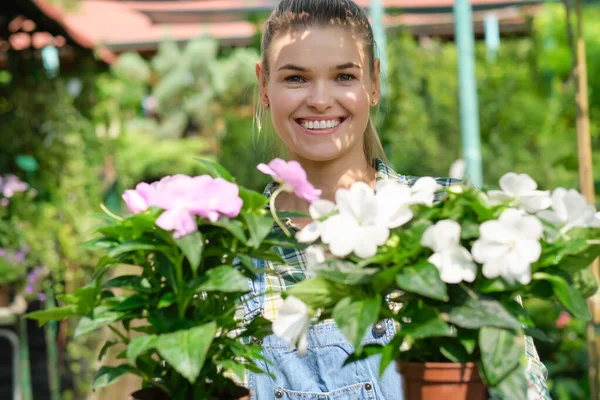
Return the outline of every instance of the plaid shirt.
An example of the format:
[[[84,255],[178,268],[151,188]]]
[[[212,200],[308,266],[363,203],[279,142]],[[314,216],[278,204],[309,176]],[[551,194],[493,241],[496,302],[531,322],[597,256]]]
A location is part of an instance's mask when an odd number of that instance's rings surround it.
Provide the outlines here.
[[[275,248],[276,252],[287,262],[283,264],[271,261],[255,260],[256,266],[268,271],[265,275],[260,288],[253,286],[253,293],[249,296],[254,296],[255,302],[259,305],[249,311],[248,307],[240,306],[236,314],[239,320],[250,321],[255,315],[261,315],[270,320],[275,320],[277,312],[283,301],[281,294],[284,290],[305,279],[306,259],[304,252],[296,249]],[[527,366],[526,370],[530,389],[530,396],[528,400],[551,400],[546,383],[547,375],[547,370],[540,360],[531,337],[526,337],[525,346],[527,361]],[[412,186],[416,181],[418,177],[400,175],[380,160],[376,160],[377,180],[392,180]],[[439,185],[446,188],[461,181],[450,178],[435,178]],[[277,187],[278,183],[272,182],[265,188],[264,195],[269,198]],[[439,200],[440,193],[435,200]]]

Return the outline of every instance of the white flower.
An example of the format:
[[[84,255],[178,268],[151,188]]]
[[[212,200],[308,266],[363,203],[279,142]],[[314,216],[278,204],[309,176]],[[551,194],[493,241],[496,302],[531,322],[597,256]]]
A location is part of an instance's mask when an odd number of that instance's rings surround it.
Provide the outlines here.
[[[442,220],[428,228],[424,233],[421,240],[422,245],[430,248],[434,251],[433,255],[429,257],[428,261],[436,266],[439,270],[441,279],[446,283],[453,284],[459,283],[463,281],[472,282],[475,280],[477,269],[476,265],[473,261],[471,255],[467,249],[460,245],[461,226],[456,222],[452,220]]]
[[[437,191],[439,186],[437,182],[434,178],[430,177],[422,177],[417,180],[410,189],[411,191],[411,204],[422,204],[430,206],[434,203],[435,193]]]
[[[305,249],[304,253],[306,258],[306,276],[310,277],[314,276],[317,270],[325,263],[326,257],[323,248],[317,245],[311,245]]]
[[[523,284],[528,284],[531,280],[531,263],[539,259],[541,252],[541,246],[539,241],[543,232],[543,225],[537,217],[526,214],[522,211],[514,209],[507,209],[500,215],[499,219],[485,222],[480,226],[480,238],[473,244],[472,253],[474,259],[478,262],[483,264],[482,272],[485,277],[491,279],[499,277],[504,278],[507,282],[512,283],[516,280]]]
[[[278,311],[278,315],[272,326],[273,333],[286,341],[290,342],[290,346],[289,350],[291,351],[296,343],[299,355],[305,356],[307,348],[307,337],[309,326],[309,307],[299,299],[293,296],[288,296],[284,301]]]
[[[556,188],[552,194],[552,210],[546,210],[537,214],[540,218],[557,226],[562,232],[566,233],[571,229],[577,227],[585,228],[586,227],[600,227],[600,220],[593,205],[589,204],[584,196],[574,189]]]
[[[462,159],[457,159],[459,160],[454,161],[451,166],[449,171],[449,175],[447,175],[451,178],[458,179],[462,179],[465,177],[467,164],[466,165],[466,160]]]
[[[500,178],[499,184],[502,190],[492,190],[487,193],[491,205],[499,205],[505,203],[511,206],[533,213],[546,209],[551,206],[552,202],[549,192],[537,190],[537,184],[528,174],[518,174],[510,172]]]
[[[336,193],[336,202],[340,213],[331,217],[321,224],[320,230],[322,243],[328,244],[330,252],[336,257],[344,257],[353,252],[361,258],[367,258],[376,254],[377,247],[384,244],[389,237],[388,220],[386,224],[382,223],[378,217],[378,202],[372,189],[365,182],[356,182],[348,189],[339,189]]]
[[[377,205],[377,216],[378,224],[384,225],[388,228],[392,229],[403,225],[412,219],[413,215],[410,205],[415,204],[413,196],[413,191],[408,186],[394,181],[389,180],[387,181],[379,181],[376,185],[376,192],[375,197]]]
[[[320,235],[320,228],[322,223],[319,219],[334,212],[336,207],[334,203],[330,201],[322,199],[316,199],[309,207],[309,213],[313,221],[296,234],[296,239],[302,243],[311,243],[318,239]]]

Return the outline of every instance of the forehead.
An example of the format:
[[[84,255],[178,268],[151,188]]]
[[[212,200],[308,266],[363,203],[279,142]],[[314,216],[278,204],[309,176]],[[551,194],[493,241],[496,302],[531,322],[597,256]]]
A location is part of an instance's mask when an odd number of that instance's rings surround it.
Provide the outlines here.
[[[354,62],[362,67],[368,62],[362,41],[348,29],[333,27],[310,27],[305,29],[292,30],[278,35],[273,39],[269,52],[269,61],[274,70],[283,65],[290,64],[311,67],[323,66],[328,68],[332,66],[347,62]]]

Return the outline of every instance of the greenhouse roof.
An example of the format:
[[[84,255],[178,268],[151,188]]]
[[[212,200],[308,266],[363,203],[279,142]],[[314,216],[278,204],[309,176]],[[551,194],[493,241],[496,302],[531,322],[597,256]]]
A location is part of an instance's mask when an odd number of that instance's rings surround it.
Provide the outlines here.
[[[82,0],[74,10],[63,10],[51,5],[47,0],[25,0],[34,4],[67,33],[75,41],[85,48],[101,46],[105,47],[105,60],[110,62],[110,54],[130,51],[153,52],[161,41],[167,38],[183,42],[205,35],[215,38],[223,45],[238,46],[250,44],[256,32],[256,24],[250,21],[253,15],[266,15],[276,4],[278,0],[228,0],[162,1]],[[439,36],[452,38],[454,30],[452,10],[453,0],[381,0],[388,13],[384,21],[388,29],[403,27],[417,36]],[[536,13],[542,5],[540,0],[472,0],[476,34],[483,33],[483,21],[488,12],[493,12],[499,19],[502,34],[527,32],[527,16]],[[369,6],[370,0],[357,0],[364,8]]]

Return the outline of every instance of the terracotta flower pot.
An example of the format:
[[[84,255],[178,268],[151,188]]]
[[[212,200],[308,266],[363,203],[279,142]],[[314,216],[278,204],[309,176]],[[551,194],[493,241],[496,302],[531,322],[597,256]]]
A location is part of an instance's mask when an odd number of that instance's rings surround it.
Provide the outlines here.
[[[488,391],[480,376],[476,365],[472,363],[463,364],[453,363],[422,363],[406,362],[398,360],[397,367],[403,378],[404,399],[409,400],[438,400],[442,399],[463,400],[488,400]]]
[[[10,305],[10,286],[7,284],[2,284],[4,285],[0,285],[0,307],[6,307]]]

